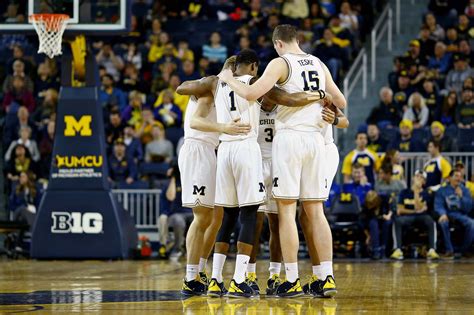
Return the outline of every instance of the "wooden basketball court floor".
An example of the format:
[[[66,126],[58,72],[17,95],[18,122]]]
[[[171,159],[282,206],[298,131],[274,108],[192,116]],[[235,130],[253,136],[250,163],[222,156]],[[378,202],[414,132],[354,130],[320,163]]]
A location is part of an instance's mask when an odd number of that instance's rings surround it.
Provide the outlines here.
[[[256,299],[240,299],[196,297],[183,300],[179,292],[184,272],[185,261],[59,261],[1,260],[0,265],[0,314],[26,313],[30,312],[42,314],[56,313],[61,314],[81,313],[96,314],[266,314],[340,314],[363,313],[371,314],[392,313],[415,314],[474,314],[474,260],[444,261],[429,263],[425,261],[383,262],[359,261],[337,261],[334,267],[339,293],[335,299],[319,299],[308,297],[289,299],[267,298],[263,295]],[[259,284],[264,290],[269,261],[258,261]],[[303,279],[309,274],[311,267],[308,260],[300,261],[300,273]],[[225,276],[229,281],[233,271],[233,260],[229,260],[225,268]]]

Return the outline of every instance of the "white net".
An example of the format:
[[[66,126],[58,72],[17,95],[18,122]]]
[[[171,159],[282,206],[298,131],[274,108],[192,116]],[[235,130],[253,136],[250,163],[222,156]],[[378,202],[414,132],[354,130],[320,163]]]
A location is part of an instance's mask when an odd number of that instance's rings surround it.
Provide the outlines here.
[[[66,28],[69,17],[68,15],[60,14],[37,14],[30,16],[30,21],[33,25],[38,35],[39,39],[39,46],[38,53],[42,53],[46,54],[50,58],[62,54],[62,40],[63,34]]]

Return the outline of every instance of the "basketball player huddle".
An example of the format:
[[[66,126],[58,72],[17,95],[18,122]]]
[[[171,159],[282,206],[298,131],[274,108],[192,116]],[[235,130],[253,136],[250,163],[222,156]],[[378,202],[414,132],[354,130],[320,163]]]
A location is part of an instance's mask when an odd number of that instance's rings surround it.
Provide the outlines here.
[[[185,141],[179,155],[183,205],[193,209],[194,219],[187,234],[187,268],[182,290],[183,295],[200,295],[254,298],[260,293],[256,275],[256,258],[259,238],[265,214],[268,218],[270,233],[270,264],[266,292],[267,296],[292,297],[308,294],[320,297],[331,297],[337,294],[332,265],[332,235],[323,210],[323,203],[327,198],[339,161],[338,151],[334,143],[332,125],[346,129],[349,123],[340,110],[346,106],[346,100],[334,82],[326,66],[317,58],[302,51],[297,43],[297,29],[289,24],[275,27],[273,35],[274,47],[280,57],[271,61],[260,78],[256,78],[259,60],[253,50],[242,50],[239,55],[228,58],[220,75],[184,82],[177,90],[178,94],[191,95],[185,117]],[[311,280],[303,286],[300,282],[297,262],[299,243],[296,221],[298,199],[302,206],[299,218],[308,247],[313,267]],[[237,253],[233,278],[226,288],[222,274],[232,234],[238,221],[241,225],[237,237]],[[208,280],[205,267],[214,247],[212,275]],[[285,269],[285,279],[279,277],[282,261]]]

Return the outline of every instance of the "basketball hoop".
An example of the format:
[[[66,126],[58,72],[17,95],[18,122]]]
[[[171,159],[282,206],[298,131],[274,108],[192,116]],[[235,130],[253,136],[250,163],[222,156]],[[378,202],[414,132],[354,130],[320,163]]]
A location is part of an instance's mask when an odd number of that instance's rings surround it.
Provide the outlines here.
[[[69,18],[69,16],[65,14],[34,14],[29,16],[29,20],[33,25],[38,35],[39,39],[39,46],[38,53],[45,53],[49,58],[53,58],[54,56],[62,54],[61,46],[62,42],[62,37],[67,25]]]

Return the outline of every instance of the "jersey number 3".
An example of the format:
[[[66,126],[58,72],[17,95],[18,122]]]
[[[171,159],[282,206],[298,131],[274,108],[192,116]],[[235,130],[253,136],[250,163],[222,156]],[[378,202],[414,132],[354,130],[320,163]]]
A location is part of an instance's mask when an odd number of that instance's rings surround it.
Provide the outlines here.
[[[304,91],[308,91],[310,90],[312,91],[319,90],[319,80],[317,71],[302,71],[301,74],[302,77],[304,82]]]
[[[265,130],[264,128],[264,132],[268,135],[267,136],[265,139],[266,142],[272,142],[273,140],[273,129],[271,128],[266,128]]]

